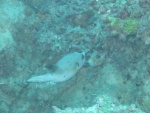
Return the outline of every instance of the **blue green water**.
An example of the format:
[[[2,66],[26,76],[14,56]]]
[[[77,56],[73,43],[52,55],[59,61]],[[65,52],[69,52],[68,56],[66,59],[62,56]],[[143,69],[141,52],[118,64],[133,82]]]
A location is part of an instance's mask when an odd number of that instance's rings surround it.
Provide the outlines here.
[[[91,106],[98,105],[91,113],[95,113],[98,107],[99,109],[98,113],[150,113],[150,31],[150,1],[148,0],[12,0],[1,0],[0,3],[0,113],[75,113],[75,107],[78,113],[83,113],[81,108],[85,108],[84,113],[88,113]],[[37,82],[31,83],[26,81],[32,77],[42,75],[48,73],[55,77],[56,75],[58,81],[62,76],[69,77],[72,72],[73,76],[65,81],[56,83],[52,80],[44,82]],[[85,61],[82,67],[83,54],[79,59],[76,56],[66,58],[70,60],[62,61],[64,63],[57,64],[64,56],[75,52],[85,52]],[[55,107],[55,110],[53,106],[57,106],[57,111]],[[68,107],[71,111],[66,111]],[[74,76],[74,71],[76,72]]]

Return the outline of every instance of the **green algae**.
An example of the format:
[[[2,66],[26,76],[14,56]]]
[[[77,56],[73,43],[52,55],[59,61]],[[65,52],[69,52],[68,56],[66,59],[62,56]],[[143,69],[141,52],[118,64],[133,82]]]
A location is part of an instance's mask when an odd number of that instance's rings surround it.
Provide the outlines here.
[[[120,30],[126,34],[129,35],[129,34],[133,34],[137,29],[139,25],[139,20],[134,18],[130,18],[122,19],[114,17],[108,17],[109,22],[110,26],[116,30]]]

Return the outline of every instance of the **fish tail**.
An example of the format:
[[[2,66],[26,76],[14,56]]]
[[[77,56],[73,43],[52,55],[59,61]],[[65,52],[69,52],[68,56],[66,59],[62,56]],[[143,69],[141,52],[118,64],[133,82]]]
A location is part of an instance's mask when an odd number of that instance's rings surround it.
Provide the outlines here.
[[[37,76],[31,78],[26,81],[31,82],[44,82],[51,81],[52,78],[50,74],[46,75],[48,74],[45,75]]]

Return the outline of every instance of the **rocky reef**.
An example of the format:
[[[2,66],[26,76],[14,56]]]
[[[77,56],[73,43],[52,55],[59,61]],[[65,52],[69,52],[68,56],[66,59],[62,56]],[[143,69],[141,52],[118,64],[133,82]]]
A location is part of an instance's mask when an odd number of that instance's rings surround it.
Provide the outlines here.
[[[98,97],[95,99],[96,103],[96,104],[90,107],[85,108],[81,107],[83,108],[67,108],[63,110],[60,109],[55,106],[51,107],[53,108],[53,113],[145,113],[134,105],[126,106],[128,105],[124,106],[126,105],[120,105],[117,101],[116,99],[109,99],[111,98],[104,96],[100,96],[102,97]]]

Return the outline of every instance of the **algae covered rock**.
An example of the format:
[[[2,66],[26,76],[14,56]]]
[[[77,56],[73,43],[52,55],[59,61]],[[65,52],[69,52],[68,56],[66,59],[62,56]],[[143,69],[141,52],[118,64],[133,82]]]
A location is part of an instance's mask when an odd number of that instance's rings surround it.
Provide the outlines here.
[[[10,47],[10,46],[15,44],[15,43],[13,39],[12,34],[11,35],[10,31],[6,30],[8,31],[2,32],[0,32],[0,51],[4,49],[6,47]]]
[[[69,107],[63,110],[60,109],[55,106],[51,107],[53,108],[53,113],[132,113],[130,112],[135,113],[145,113],[134,105],[122,105],[118,103],[116,103],[118,102],[114,100],[116,99],[111,99],[111,98],[104,96],[102,96],[98,98],[97,97],[96,104],[90,107],[73,108]]]
[[[8,0],[1,0],[0,7],[0,24],[1,22],[0,27],[0,51],[6,47],[10,47],[9,46],[14,44],[14,42],[12,34],[12,30],[16,28],[12,25],[14,24],[18,22],[18,21],[22,21],[24,18],[25,17],[24,12],[24,6],[22,2],[15,0],[14,1]]]
[[[122,30],[120,31],[123,32],[128,35],[131,34],[132,34],[136,31],[139,26],[139,20],[137,19],[132,18],[128,18],[124,19],[124,20],[119,18],[113,17],[108,17],[109,23],[110,21],[110,26],[114,29],[118,31]]]

